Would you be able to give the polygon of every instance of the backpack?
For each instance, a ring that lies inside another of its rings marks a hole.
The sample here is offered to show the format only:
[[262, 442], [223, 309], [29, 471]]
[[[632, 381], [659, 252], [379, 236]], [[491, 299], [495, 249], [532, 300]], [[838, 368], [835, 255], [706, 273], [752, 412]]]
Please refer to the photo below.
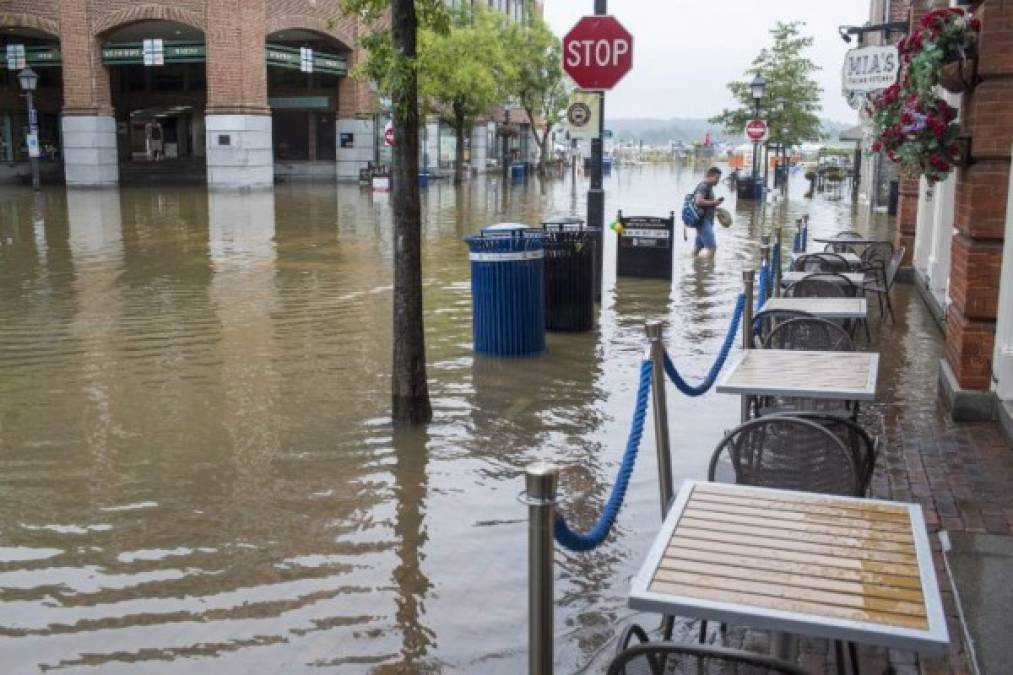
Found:
[[681, 215], [682, 220], [685, 226], [692, 228], [697, 228], [701, 223], [703, 216], [702, 212], [695, 203], [695, 192], [686, 195], [684, 199]]

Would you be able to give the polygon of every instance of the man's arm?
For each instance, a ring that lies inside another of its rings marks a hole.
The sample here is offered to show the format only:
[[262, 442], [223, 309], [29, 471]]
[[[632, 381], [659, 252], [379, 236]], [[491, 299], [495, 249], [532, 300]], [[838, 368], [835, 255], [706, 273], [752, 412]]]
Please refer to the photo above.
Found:
[[715, 207], [720, 205], [724, 201], [723, 197], [711, 199], [704, 198], [701, 192], [695, 194], [695, 204], [699, 207]]

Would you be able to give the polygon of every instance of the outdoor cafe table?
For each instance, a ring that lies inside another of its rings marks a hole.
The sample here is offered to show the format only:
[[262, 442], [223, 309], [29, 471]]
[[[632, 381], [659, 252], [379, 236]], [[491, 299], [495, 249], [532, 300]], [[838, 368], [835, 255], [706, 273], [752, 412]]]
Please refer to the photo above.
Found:
[[862, 401], [874, 401], [878, 374], [879, 354], [870, 352], [844, 352], [760, 349], [747, 349], [726, 369], [716, 385], [716, 392], [747, 396], [775, 396]]
[[[640, 571], [633, 580], [628, 604], [632, 609], [718, 621], [760, 629], [937, 654], [947, 652], [949, 639], [925, 523], [920, 505], [689, 480], [683, 484]], [[772, 653], [783, 659], [790, 659], [791, 639], [773, 639]]]
[[881, 239], [875, 239], [859, 237], [855, 238], [841, 237], [813, 237], [813, 241], [817, 243], [822, 243], [826, 244], [830, 243], [837, 244], [849, 244], [863, 246], [882, 241]]
[[865, 319], [867, 315], [867, 300], [863, 298], [822, 298], [800, 297], [774, 297], [767, 300], [763, 306], [763, 310], [801, 311], [825, 319]]
[[[813, 274], [821, 274], [820, 272], [802, 271], [789, 271], [782, 274], [782, 285], [788, 285]], [[840, 275], [847, 278], [852, 284], [860, 289], [864, 287], [864, 282], [865, 276], [863, 273], [850, 272]]]

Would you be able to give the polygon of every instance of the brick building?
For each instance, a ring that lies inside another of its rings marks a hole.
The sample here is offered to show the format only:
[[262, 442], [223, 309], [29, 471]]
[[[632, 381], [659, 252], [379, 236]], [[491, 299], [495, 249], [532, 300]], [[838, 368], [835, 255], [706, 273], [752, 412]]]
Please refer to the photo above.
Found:
[[[894, 14], [899, 11], [911, 22], [918, 22], [927, 11], [952, 4], [966, 5], [982, 22], [979, 44], [977, 84], [962, 94], [939, 93], [952, 105], [960, 110], [959, 122], [971, 141], [970, 164], [953, 172], [946, 180], [930, 187], [925, 180], [901, 176], [896, 226], [896, 246], [905, 246], [908, 253], [905, 263], [911, 265], [919, 291], [945, 333], [946, 349], [939, 371], [939, 392], [955, 419], [1001, 419], [1008, 434], [1013, 436], [1013, 205], [1008, 198], [1013, 186], [1010, 168], [1013, 151], [1013, 4], [999, 0], [975, 0], [971, 2], [912, 2], [905, 0], [893, 5]], [[883, 10], [884, 0], [873, 0], [873, 11]]]

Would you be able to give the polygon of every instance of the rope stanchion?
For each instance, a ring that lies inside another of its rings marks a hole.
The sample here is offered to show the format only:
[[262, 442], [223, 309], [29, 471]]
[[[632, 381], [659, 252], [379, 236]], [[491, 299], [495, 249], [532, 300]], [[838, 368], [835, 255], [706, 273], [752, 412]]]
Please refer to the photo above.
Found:
[[729, 330], [719, 353], [705, 379], [701, 384], [694, 386], [688, 384], [681, 376], [666, 351], [664, 363], [665, 370], [669, 378], [680, 392], [691, 397], [701, 396], [709, 390], [713, 385], [730, 352], [737, 334], [745, 308], [746, 298], [745, 294], [740, 294], [737, 300]]
[[770, 271], [767, 265], [762, 265], [759, 271], [758, 290], [756, 304], [756, 312], [758, 313], [762, 308], [769, 294]]
[[637, 457], [647, 412], [647, 407], [651, 383], [652, 365], [650, 360], [643, 360], [640, 369], [640, 378], [633, 421], [623, 458], [616, 480], [602, 513], [591, 529], [584, 533], [575, 532], [570, 528], [562, 514], [557, 511], [554, 527], [554, 535], [557, 542], [567, 549], [580, 552], [593, 550], [603, 542], [610, 532], [623, 502]]

